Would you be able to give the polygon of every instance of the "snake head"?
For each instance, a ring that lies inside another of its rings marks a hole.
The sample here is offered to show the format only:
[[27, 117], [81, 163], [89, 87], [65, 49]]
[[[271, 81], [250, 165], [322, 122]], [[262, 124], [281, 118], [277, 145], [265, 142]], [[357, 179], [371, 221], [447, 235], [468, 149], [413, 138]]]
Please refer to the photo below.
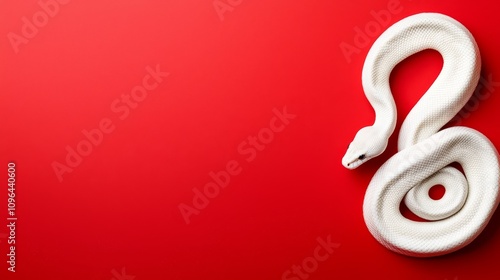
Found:
[[359, 130], [353, 140], [350, 144], [342, 160], [343, 166], [349, 169], [354, 169], [358, 167], [367, 161], [379, 155], [384, 151], [387, 146], [387, 139], [382, 139], [377, 133], [376, 129], [372, 126], [368, 126], [363, 128]]

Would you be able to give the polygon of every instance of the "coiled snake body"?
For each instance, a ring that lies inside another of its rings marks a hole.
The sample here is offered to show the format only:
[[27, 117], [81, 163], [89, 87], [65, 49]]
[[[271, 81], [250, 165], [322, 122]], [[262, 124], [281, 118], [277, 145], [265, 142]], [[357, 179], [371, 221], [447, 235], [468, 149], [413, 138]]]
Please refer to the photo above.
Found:
[[[386, 247], [401, 254], [423, 257], [441, 255], [456, 251], [473, 241], [485, 227], [499, 203], [499, 181], [500, 177], [498, 154], [494, 146], [484, 135], [473, 129], [464, 127], [452, 127], [441, 130], [459, 111], [472, 95], [479, 79], [481, 64], [477, 44], [467, 29], [453, 18], [437, 13], [423, 13], [407, 17], [388, 28], [375, 42], [369, 51], [362, 72], [362, 82], [365, 95], [377, 114], [374, 124], [359, 130], [342, 160], [342, 164], [347, 168], [354, 169], [368, 160], [381, 154], [385, 149], [396, 124], [396, 110], [389, 83], [390, 73], [397, 64], [411, 55], [426, 49], [434, 49], [443, 56], [443, 67], [435, 81], [410, 112], [402, 124], [398, 140], [398, 152], [382, 165], [372, 179], [367, 189], [363, 205], [363, 213], [366, 225], [373, 236]], [[429, 221], [421, 222], [409, 220], [400, 213], [400, 204], [403, 199], [411, 211]], [[432, 200], [427, 193], [431, 187], [439, 184], [445, 186], [445, 195], [439, 200]], [[460, 163], [464, 174], [449, 165], [454, 162]]]

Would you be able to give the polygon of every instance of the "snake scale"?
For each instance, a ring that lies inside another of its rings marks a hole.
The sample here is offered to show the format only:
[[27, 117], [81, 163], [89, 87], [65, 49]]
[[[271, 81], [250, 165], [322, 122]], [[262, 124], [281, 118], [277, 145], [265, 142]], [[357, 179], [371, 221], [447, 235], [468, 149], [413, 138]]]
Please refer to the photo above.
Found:
[[[396, 65], [408, 57], [423, 50], [430, 49], [438, 51], [443, 58], [443, 67], [435, 81], [412, 109], [402, 124], [398, 139], [398, 152], [383, 164], [374, 175], [366, 191], [363, 206], [363, 216], [369, 232], [383, 245], [393, 251], [409, 256], [428, 257], [451, 253], [471, 243], [484, 229], [499, 204], [499, 160], [496, 148], [484, 135], [473, 129], [465, 127], [455, 127], [443, 128], [459, 111], [471, 97], [480, 77], [481, 60], [477, 44], [469, 31], [460, 23], [451, 17], [437, 13], [420, 13], [405, 18], [392, 25], [378, 37], [368, 52], [362, 71], [362, 83], [364, 92], [376, 115], [374, 124], [360, 129], [355, 136], [342, 160], [342, 165], [351, 170], [382, 153], [388, 145], [388, 140], [396, 127], [396, 108], [389, 82], [390, 73]], [[403, 200], [410, 210], [427, 221], [414, 221], [404, 217], [400, 211], [400, 205]], [[446, 194], [436, 201], [429, 197], [429, 189], [435, 185], [444, 185]], [[463, 173], [449, 165], [455, 162], [461, 165]]]

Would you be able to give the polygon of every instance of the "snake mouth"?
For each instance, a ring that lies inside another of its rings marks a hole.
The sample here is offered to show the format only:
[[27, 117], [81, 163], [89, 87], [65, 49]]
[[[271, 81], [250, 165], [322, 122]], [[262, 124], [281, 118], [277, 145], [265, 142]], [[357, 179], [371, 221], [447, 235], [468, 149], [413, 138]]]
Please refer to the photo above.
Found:
[[364, 164], [364, 160], [356, 159], [354, 160], [343, 164], [346, 168], [351, 169], [351, 170], [356, 168], [360, 166], [363, 162]]
[[361, 152], [358, 150], [348, 150], [344, 157], [342, 159], [342, 164], [345, 168], [350, 169], [354, 169], [358, 167], [368, 160], [369, 158], [367, 157], [365, 152]]
[[342, 162], [343, 166], [348, 169], [352, 169], [351, 170], [356, 168], [363, 164], [363, 163], [367, 161], [367, 158], [363, 156], [364, 157], [359, 156], [354, 158], [350, 157], [351, 158], [345, 157], [342, 160]]

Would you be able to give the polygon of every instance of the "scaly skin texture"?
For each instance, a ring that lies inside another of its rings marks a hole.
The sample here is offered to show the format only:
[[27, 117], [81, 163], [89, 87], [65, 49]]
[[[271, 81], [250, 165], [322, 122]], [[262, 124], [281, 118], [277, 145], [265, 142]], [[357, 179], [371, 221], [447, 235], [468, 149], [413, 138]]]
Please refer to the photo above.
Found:
[[[363, 89], [376, 114], [374, 125], [359, 129], [342, 160], [342, 165], [351, 170], [384, 152], [396, 123], [396, 108], [389, 84], [389, 76], [395, 66], [409, 56], [425, 49], [434, 49], [443, 56], [443, 69], [432, 85], [407, 116], [402, 125], [398, 140], [398, 153], [388, 160], [373, 177], [366, 192], [363, 208], [364, 218], [370, 232], [381, 244], [398, 253], [421, 257], [441, 255], [455, 251], [465, 246], [477, 237], [489, 221], [499, 202], [498, 184], [500, 177], [497, 150], [486, 137], [473, 129], [458, 127], [439, 130], [454, 117], [470, 98], [478, 82], [481, 67], [479, 51], [476, 42], [470, 33], [462, 24], [447, 16], [435, 13], [422, 13], [405, 18], [391, 26], [375, 41], [366, 58], [362, 73]], [[408, 208], [430, 222], [414, 222], [403, 217], [398, 208], [403, 198]], [[442, 184], [446, 190], [441, 202], [436, 202], [429, 198], [427, 189], [436, 184]], [[455, 161], [462, 165], [465, 175], [448, 165]]]

